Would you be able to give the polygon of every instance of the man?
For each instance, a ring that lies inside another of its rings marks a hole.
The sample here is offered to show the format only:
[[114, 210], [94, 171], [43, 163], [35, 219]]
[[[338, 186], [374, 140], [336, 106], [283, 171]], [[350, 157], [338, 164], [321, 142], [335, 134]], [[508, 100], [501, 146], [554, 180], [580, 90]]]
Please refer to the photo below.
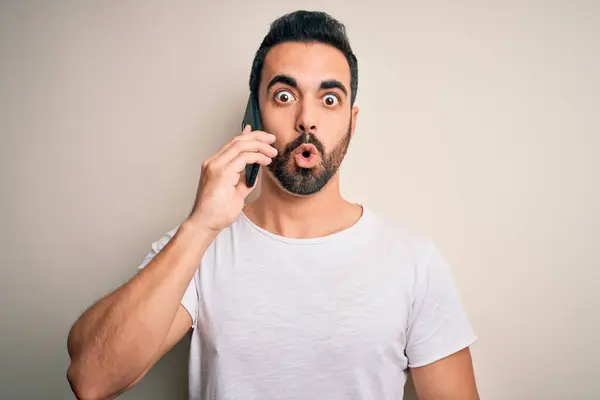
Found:
[[[131, 388], [192, 328], [189, 368], [190, 399], [401, 399], [409, 369], [420, 400], [478, 400], [469, 347], [476, 339], [463, 310], [448, 267], [432, 243], [390, 225], [366, 207], [346, 201], [340, 194], [339, 169], [355, 129], [359, 109], [354, 104], [357, 91], [357, 65], [342, 24], [325, 13], [298, 11], [275, 20], [256, 54], [249, 85], [259, 104], [264, 131], [245, 130], [204, 162], [195, 205], [187, 221], [155, 243], [134, 278], [87, 310], [73, 326], [67, 342], [71, 360], [67, 378], [79, 399], [101, 399], [113, 397]], [[249, 205], [245, 200], [252, 190], [244, 182], [244, 167], [252, 162], [261, 164], [261, 195]]]

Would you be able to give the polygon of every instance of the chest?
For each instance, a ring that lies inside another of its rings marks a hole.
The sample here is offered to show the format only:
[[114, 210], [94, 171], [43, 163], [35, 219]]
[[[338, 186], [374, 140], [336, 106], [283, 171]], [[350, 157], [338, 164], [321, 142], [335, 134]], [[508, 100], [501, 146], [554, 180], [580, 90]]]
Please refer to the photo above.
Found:
[[235, 253], [221, 255], [201, 274], [200, 325], [208, 346], [223, 359], [251, 360], [263, 366], [265, 360], [280, 360], [291, 359], [298, 365], [330, 364], [334, 366], [364, 365], [366, 361], [384, 357], [402, 358], [405, 341], [405, 333], [411, 302], [412, 281], [409, 268], [389, 254], [361, 249], [333, 249], [304, 248], [278, 252], [258, 252], [240, 249]]

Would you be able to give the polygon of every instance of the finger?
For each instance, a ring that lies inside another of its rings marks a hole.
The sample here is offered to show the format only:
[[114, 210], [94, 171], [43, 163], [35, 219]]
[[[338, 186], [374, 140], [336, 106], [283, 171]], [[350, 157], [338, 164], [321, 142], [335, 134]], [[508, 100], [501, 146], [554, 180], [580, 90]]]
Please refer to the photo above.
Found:
[[242, 134], [233, 138], [226, 144], [208, 159], [209, 163], [219, 157], [232, 146], [236, 143], [243, 140], [257, 140], [262, 141], [269, 144], [274, 143], [276, 139], [275, 136], [266, 132], [257, 130], [258, 131], [251, 131], [250, 125], [246, 125]]
[[274, 143], [276, 139], [275, 135], [259, 130], [247, 132], [242, 132], [242, 134], [233, 138], [230, 142], [230, 144], [234, 143], [240, 140], [257, 140], [262, 141], [266, 143]]
[[244, 140], [236, 142], [227, 149], [213, 162], [220, 166], [223, 166], [231, 162], [235, 158], [242, 153], [248, 152], [255, 153], [261, 153], [270, 158], [271, 158], [277, 155], [277, 150], [269, 144], [259, 141]]
[[270, 164], [272, 162], [272, 158], [268, 156], [258, 152], [245, 152], [238, 155], [227, 165], [226, 169], [234, 173], [240, 173], [244, 170], [247, 165], [255, 163], [265, 166]]

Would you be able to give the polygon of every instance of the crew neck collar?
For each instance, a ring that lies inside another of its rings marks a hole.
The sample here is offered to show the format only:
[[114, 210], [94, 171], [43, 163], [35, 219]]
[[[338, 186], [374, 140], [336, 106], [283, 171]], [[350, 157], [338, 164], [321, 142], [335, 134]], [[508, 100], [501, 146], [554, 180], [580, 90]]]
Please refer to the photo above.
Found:
[[364, 224], [370, 213], [367, 207], [361, 204], [357, 204], [363, 209], [361, 215], [357, 221], [352, 225], [340, 231], [328, 235], [311, 238], [293, 238], [280, 235], [271, 232], [257, 225], [242, 211], [241, 215], [243, 221], [251, 227], [251, 228], [275, 241], [297, 245], [309, 245], [323, 243], [352, 233], [359, 229]]

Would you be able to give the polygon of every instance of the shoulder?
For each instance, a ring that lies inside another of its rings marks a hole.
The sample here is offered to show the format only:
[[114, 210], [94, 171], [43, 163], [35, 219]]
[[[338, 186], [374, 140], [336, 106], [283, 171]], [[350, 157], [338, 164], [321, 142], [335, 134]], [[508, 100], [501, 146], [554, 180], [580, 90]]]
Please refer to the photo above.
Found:
[[432, 237], [392, 218], [373, 212], [369, 212], [369, 228], [371, 235], [368, 251], [372, 254], [372, 258], [379, 267], [384, 268], [388, 278], [397, 280], [401, 286], [405, 289], [411, 304], [417, 304], [424, 301], [436, 302], [438, 298], [451, 298], [455, 290], [451, 267], [446, 261]]
[[394, 257], [408, 262], [415, 267], [424, 264], [436, 250], [435, 244], [432, 238], [427, 234], [410, 227], [403, 223], [381, 213], [369, 209], [365, 209], [365, 213], [368, 223], [369, 236], [373, 238], [373, 243], [382, 250], [382, 248], [392, 252]]

